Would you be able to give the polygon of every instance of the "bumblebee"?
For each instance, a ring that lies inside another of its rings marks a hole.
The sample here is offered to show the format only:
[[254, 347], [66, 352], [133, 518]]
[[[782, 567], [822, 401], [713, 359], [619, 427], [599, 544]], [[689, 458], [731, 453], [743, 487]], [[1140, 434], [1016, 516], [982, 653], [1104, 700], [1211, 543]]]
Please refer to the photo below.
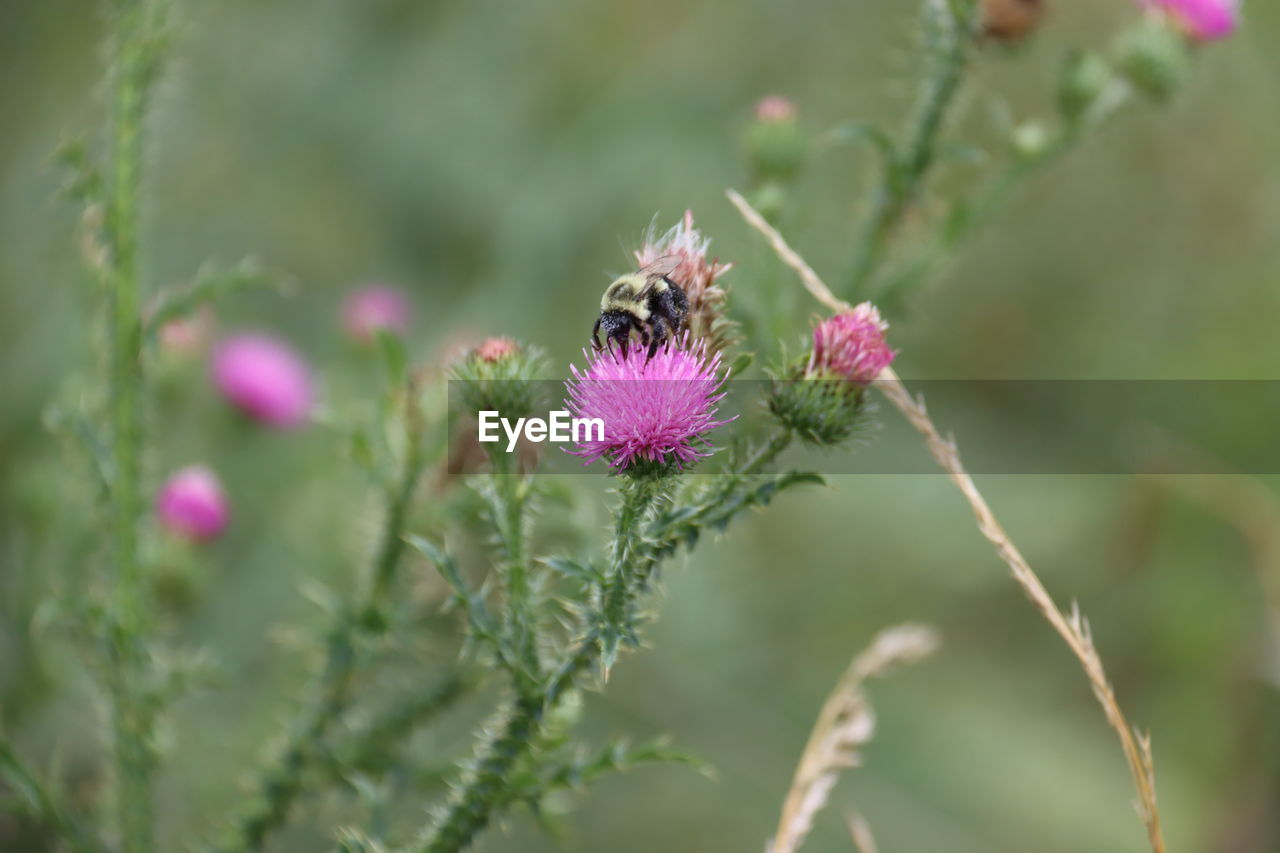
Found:
[[[597, 351], [616, 342], [625, 356], [633, 332], [637, 333], [641, 344], [648, 347], [648, 357], [652, 358], [658, 347], [685, 329], [689, 305], [685, 290], [670, 277], [680, 263], [676, 256], [666, 256], [653, 262], [635, 272], [618, 278], [606, 290], [601, 301], [601, 312], [592, 329], [591, 344]], [[606, 342], [601, 344], [598, 336], [603, 330]]]

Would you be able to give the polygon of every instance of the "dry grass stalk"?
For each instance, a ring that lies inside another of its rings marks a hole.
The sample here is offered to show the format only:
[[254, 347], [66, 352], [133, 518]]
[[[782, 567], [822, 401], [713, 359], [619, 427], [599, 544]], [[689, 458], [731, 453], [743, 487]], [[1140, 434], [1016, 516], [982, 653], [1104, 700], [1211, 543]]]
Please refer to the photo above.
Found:
[[881, 631], [867, 649], [855, 658], [824, 703], [798, 765], [785, 801], [775, 837], [768, 847], [769, 853], [792, 853], [799, 848], [810, 831], [814, 817], [824, 806], [841, 770], [857, 766], [861, 760], [857, 750], [872, 739], [875, 725], [874, 713], [863, 689], [866, 679], [882, 674], [895, 665], [914, 662], [930, 654], [939, 645], [936, 633], [932, 628], [916, 625], [901, 625]]
[[[929, 416], [923, 401], [909, 394], [894, 371], [886, 367], [874, 384], [922, 436], [929, 452], [968, 501], [980, 531], [991, 544], [1029, 598], [1078, 659], [1111, 727], [1117, 732], [1138, 796], [1135, 806], [1145, 826], [1153, 853], [1166, 853], [1156, 798], [1155, 775], [1149, 736], [1132, 728], [1124, 717], [1091, 636], [1089, 626], [1074, 603], [1069, 616], [1059, 608], [999, 522], [962, 464], [954, 441], [943, 436]], [[727, 196], [747, 222], [765, 237], [783, 262], [796, 271], [807, 290], [820, 302], [835, 312], [849, 311], [851, 306], [837, 297], [771, 225], [737, 193], [729, 189]]]
[[846, 825], [850, 834], [852, 842], [857, 853], [878, 853], [878, 848], [868, 822], [862, 815], [856, 812], [851, 812], [846, 815]]

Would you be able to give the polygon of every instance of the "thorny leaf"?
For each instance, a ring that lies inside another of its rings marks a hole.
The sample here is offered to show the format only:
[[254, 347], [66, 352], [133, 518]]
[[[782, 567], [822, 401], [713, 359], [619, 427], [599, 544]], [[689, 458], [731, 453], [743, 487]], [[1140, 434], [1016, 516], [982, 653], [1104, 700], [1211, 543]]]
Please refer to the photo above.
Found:
[[151, 340], [167, 322], [184, 317], [203, 305], [215, 302], [225, 297], [241, 291], [271, 285], [276, 280], [261, 269], [256, 260], [248, 257], [230, 269], [219, 271], [203, 267], [186, 288], [172, 289], [163, 292], [146, 325], [146, 333]]

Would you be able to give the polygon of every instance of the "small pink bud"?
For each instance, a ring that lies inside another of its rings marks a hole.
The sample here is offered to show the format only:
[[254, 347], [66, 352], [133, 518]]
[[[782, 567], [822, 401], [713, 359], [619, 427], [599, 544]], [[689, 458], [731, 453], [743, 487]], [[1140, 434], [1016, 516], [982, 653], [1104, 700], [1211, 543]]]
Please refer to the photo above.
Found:
[[158, 341], [164, 351], [180, 356], [191, 356], [205, 349], [211, 339], [215, 324], [212, 310], [206, 305], [188, 315], [165, 322], [158, 330]]
[[758, 121], [766, 123], [789, 122], [796, 120], [798, 112], [793, 102], [785, 97], [776, 95], [770, 95], [761, 99], [755, 106], [755, 117]]
[[476, 357], [488, 363], [493, 363], [517, 353], [518, 345], [512, 339], [503, 337], [491, 337], [482, 342], [475, 350]]
[[1147, 9], [1165, 13], [1194, 41], [1205, 42], [1220, 39], [1231, 35], [1237, 27], [1239, 16], [1239, 0], [1138, 0], [1139, 5]]
[[408, 332], [412, 316], [412, 307], [406, 294], [400, 290], [386, 285], [370, 285], [352, 291], [345, 300], [342, 311], [343, 328], [351, 338], [361, 343], [370, 343], [379, 330], [402, 336]]
[[279, 339], [263, 334], [243, 334], [221, 341], [213, 356], [212, 377], [215, 384], [228, 401], [254, 419], [273, 427], [290, 428], [301, 425], [308, 417], [312, 403], [312, 382], [309, 368], [293, 348]]
[[813, 347], [807, 372], [810, 376], [835, 374], [858, 384], [869, 384], [893, 361], [895, 354], [887, 345], [884, 335], [889, 326], [880, 318], [878, 310], [867, 301], [846, 312], [830, 317], [818, 324], [813, 330]]
[[217, 476], [207, 467], [197, 465], [181, 469], [170, 477], [156, 497], [155, 510], [160, 523], [167, 529], [183, 538], [195, 541], [207, 541], [218, 536], [227, 526], [230, 516], [229, 505]]

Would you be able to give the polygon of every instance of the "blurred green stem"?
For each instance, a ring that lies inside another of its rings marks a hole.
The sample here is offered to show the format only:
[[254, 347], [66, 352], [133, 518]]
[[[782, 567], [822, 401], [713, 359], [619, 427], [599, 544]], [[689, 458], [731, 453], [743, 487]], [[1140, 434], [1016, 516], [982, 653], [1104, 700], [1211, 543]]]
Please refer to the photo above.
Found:
[[1116, 82], [1097, 102], [1091, 110], [1076, 121], [1062, 126], [1051, 139], [1033, 153], [1017, 156], [967, 199], [959, 203], [931, 240], [905, 268], [886, 281], [876, 298], [882, 309], [891, 310], [899, 304], [905, 294], [929, 278], [939, 266], [982, 226], [1007, 205], [1013, 193], [1030, 179], [1075, 149], [1088, 133], [1106, 122], [1130, 100], [1131, 91], [1127, 84]]
[[349, 704], [358, 664], [357, 640], [363, 630], [380, 630], [384, 623], [384, 611], [403, 557], [405, 522], [425, 464], [423, 427], [412, 382], [405, 391], [405, 456], [399, 476], [387, 492], [385, 520], [367, 591], [354, 609], [343, 608], [326, 636], [324, 665], [311, 689], [311, 699], [293, 723], [286, 742], [277, 759], [252, 786], [254, 793], [251, 803], [236, 820], [231, 838], [221, 849], [228, 851], [261, 850], [268, 835], [283, 824], [294, 801], [305, 790], [307, 770], [324, 760], [324, 741], [333, 722], [343, 713]]
[[492, 476], [494, 525], [503, 551], [502, 577], [506, 586], [507, 600], [504, 643], [508, 646], [507, 658], [512, 665], [512, 674], [517, 692], [524, 697], [535, 694], [542, 679], [541, 664], [537, 649], [534, 619], [535, 604], [530, 583], [526, 525], [527, 503], [531, 481], [520, 473], [518, 455], [492, 445], [489, 454], [493, 472]]
[[144, 380], [141, 359], [140, 287], [138, 269], [138, 203], [143, 161], [143, 131], [148, 85], [155, 59], [148, 41], [156, 36], [146, 0], [119, 0], [114, 5], [111, 68], [112, 111], [110, 184], [107, 211], [110, 257], [108, 281], [110, 368], [108, 384], [111, 430], [111, 487], [109, 491], [114, 586], [105, 639], [106, 681], [110, 698], [119, 823], [124, 851], [147, 851], [153, 848], [153, 809], [151, 783], [155, 760], [150, 741], [154, 712], [138, 687], [145, 661], [142, 637], [145, 617], [144, 586], [138, 550], [142, 432], [141, 407]]
[[758, 474], [768, 465], [772, 463], [791, 444], [793, 437], [791, 430], [784, 427], [779, 427], [764, 444], [759, 447], [746, 462], [739, 473], [744, 476]]
[[487, 826], [496, 811], [510, 800], [511, 771], [534, 747], [542, 731], [544, 716], [555, 708], [589, 670], [604, 663], [610, 654], [607, 637], [626, 633], [627, 616], [637, 597], [647, 588], [656, 559], [644, 543], [643, 524], [655, 506], [670, 494], [673, 479], [667, 473], [624, 476], [617, 511], [610, 572], [601, 587], [601, 596], [583, 635], [571, 645], [540, 690], [530, 695], [518, 695], [497, 726], [496, 732], [478, 748], [476, 765], [452, 799], [441, 818], [423, 840], [406, 848], [417, 853], [455, 853], [469, 846], [477, 833]]
[[382, 774], [395, 758], [394, 752], [402, 738], [452, 707], [476, 685], [478, 678], [475, 674], [459, 669], [448, 673], [429, 689], [415, 692], [400, 702], [386, 708], [364, 725], [348, 739], [348, 744], [333, 753], [329, 767], [330, 778], [337, 779], [352, 771], [369, 774]]
[[81, 853], [105, 853], [109, 849], [77, 820], [68, 814], [65, 808], [20, 759], [9, 742], [0, 736], [0, 776], [21, 799], [28, 814], [33, 818], [56, 830], [71, 850]]
[[869, 295], [871, 284], [883, 261], [897, 228], [916, 199], [935, 161], [939, 138], [947, 112], [953, 103], [962, 83], [971, 39], [970, 4], [959, 0], [925, 0], [924, 16], [930, 72], [923, 82], [918, 105], [902, 150], [890, 152], [874, 195], [871, 210], [857, 239], [851, 285], [854, 301]]

